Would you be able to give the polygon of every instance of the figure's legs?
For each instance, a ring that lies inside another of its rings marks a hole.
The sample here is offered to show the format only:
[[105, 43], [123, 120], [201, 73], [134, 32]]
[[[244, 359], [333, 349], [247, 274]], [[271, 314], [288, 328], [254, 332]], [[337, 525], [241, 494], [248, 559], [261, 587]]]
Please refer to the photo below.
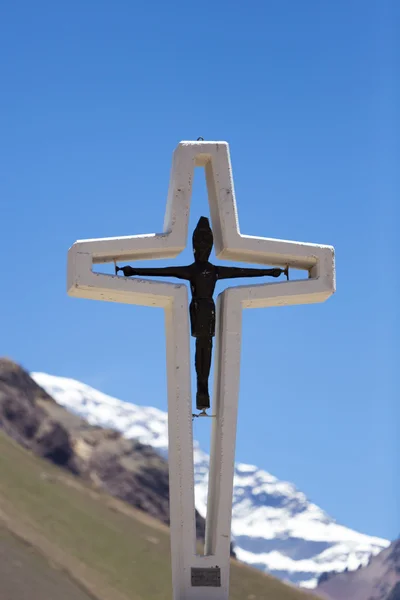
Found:
[[211, 367], [212, 349], [212, 337], [198, 337], [196, 340], [195, 364], [197, 379], [197, 383], [196, 406], [198, 410], [204, 410], [210, 407], [210, 400], [208, 388], [208, 381]]

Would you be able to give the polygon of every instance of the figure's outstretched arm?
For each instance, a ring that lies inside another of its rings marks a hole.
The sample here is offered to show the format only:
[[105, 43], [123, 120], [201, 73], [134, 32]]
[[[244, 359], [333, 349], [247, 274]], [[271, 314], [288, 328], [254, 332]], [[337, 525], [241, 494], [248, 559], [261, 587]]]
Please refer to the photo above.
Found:
[[267, 269], [259, 268], [250, 268], [230, 267], [226, 267], [222, 266], [218, 268], [218, 279], [242, 278], [253, 277], [258, 277], [269, 276], [277, 278], [282, 274], [287, 272], [286, 270], [278, 268], [271, 268]]
[[174, 277], [180, 279], [188, 280], [190, 277], [189, 268], [185, 266], [168, 267], [160, 268], [135, 268], [128, 266], [120, 267], [116, 266], [116, 274], [121, 270], [126, 277], [135, 276], [146, 276], [169, 277]]

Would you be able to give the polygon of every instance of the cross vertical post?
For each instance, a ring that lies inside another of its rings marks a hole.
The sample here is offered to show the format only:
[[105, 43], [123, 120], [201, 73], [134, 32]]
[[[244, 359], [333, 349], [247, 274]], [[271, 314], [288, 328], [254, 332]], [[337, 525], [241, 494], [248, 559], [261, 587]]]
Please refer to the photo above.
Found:
[[[78, 241], [70, 248], [68, 256], [68, 292], [71, 296], [106, 301], [162, 307], [165, 312], [168, 392], [169, 470], [170, 478], [170, 520], [173, 594], [174, 600], [228, 600], [232, 500], [239, 385], [242, 309], [324, 302], [335, 290], [334, 249], [328, 246], [242, 235], [239, 229], [228, 143], [224, 142], [188, 142], [179, 143], [174, 153], [163, 233]], [[202, 556], [196, 553], [192, 414], [188, 306], [188, 293], [185, 285], [138, 278], [131, 279], [93, 272], [93, 265], [101, 263], [176, 257], [186, 246], [193, 175], [195, 166], [205, 168], [208, 196], [216, 256], [221, 259], [305, 270], [307, 279], [231, 287], [218, 296], [214, 381], [212, 404], [213, 418], [207, 511], [205, 551]]]

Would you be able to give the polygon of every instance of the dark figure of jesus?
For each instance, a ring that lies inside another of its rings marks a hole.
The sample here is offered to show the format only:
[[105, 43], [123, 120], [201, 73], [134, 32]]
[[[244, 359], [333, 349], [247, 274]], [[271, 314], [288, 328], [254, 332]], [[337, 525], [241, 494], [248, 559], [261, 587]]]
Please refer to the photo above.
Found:
[[116, 267], [116, 273], [122, 271], [125, 276], [156, 276], [173, 277], [189, 281], [191, 290], [192, 298], [189, 309], [190, 313], [191, 334], [196, 340], [195, 364], [197, 379], [196, 405], [198, 410], [204, 411], [210, 407], [208, 382], [211, 365], [213, 337], [215, 336], [215, 306], [213, 295], [217, 281], [222, 279], [271, 276], [277, 278], [283, 273], [288, 274], [287, 269], [273, 268], [268, 269], [258, 268], [245, 268], [213, 265], [209, 260], [213, 245], [213, 234], [207, 218], [201, 216], [194, 231], [192, 239], [194, 262], [186, 266], [176, 266], [160, 268], [134, 268], [130, 266]]

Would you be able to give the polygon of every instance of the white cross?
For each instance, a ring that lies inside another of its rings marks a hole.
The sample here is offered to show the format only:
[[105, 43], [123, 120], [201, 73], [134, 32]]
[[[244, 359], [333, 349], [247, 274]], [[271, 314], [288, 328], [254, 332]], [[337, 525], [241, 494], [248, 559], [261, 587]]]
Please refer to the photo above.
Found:
[[[174, 153], [163, 233], [78, 241], [70, 248], [68, 255], [68, 294], [75, 297], [160, 307], [164, 307], [166, 320], [170, 497], [170, 527], [174, 600], [229, 600], [229, 580], [231, 519], [240, 362], [242, 309], [323, 302], [335, 291], [334, 251], [333, 247], [242, 235], [239, 230], [228, 143], [224, 142], [183, 142], [179, 143]], [[188, 307], [188, 294], [186, 285], [136, 278], [126, 278], [92, 272], [93, 264], [121, 261], [175, 257], [186, 248], [193, 175], [195, 166], [205, 167], [209, 204], [216, 256], [221, 259], [308, 270], [308, 279], [230, 287], [218, 296], [217, 307], [214, 390], [212, 400], [213, 421], [204, 555], [196, 554], [192, 417]], [[212, 568], [208, 577], [220, 574], [219, 585], [199, 586], [197, 569]]]

